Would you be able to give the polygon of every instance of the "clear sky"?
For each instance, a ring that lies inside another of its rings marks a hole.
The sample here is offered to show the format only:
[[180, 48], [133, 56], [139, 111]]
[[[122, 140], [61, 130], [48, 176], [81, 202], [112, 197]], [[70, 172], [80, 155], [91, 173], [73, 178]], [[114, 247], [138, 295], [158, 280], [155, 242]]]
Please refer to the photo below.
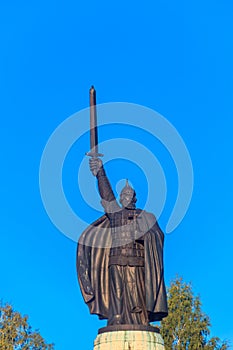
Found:
[[[167, 286], [178, 273], [188, 282], [192, 282], [195, 293], [200, 294], [204, 310], [211, 318], [212, 334], [233, 341], [232, 266], [232, 180], [233, 176], [232, 157], [233, 69], [233, 5], [231, 1], [198, 1], [193, 2], [164, 0], [138, 2], [132, 1], [48, 1], [39, 2], [23, 1], [0, 2], [1, 53], [0, 57], [1, 129], [1, 168], [0, 179], [1, 189], [0, 298], [13, 304], [17, 310], [30, 316], [30, 322], [50, 342], [54, 342], [57, 350], [91, 349], [98, 328], [106, 324], [95, 316], [90, 316], [81, 296], [77, 282], [75, 266], [76, 243], [63, 235], [51, 222], [43, 206], [39, 188], [39, 166], [42, 153], [48, 139], [61, 122], [74, 113], [88, 106], [88, 90], [93, 83], [96, 87], [98, 103], [125, 102], [136, 103], [154, 109], [168, 119], [181, 135], [189, 151], [192, 160], [194, 173], [194, 189], [191, 204], [185, 218], [173, 233], [165, 236], [165, 277]], [[90, 222], [102, 214], [94, 211], [89, 212], [86, 204], [81, 202], [76, 174], [85, 151], [89, 151], [89, 141], [84, 136], [80, 144], [75, 144], [68, 155], [63, 170], [64, 189], [74, 211]], [[159, 220], [161, 228], [165, 229], [177, 190], [177, 177], [174, 165], [162, 147], [153, 146], [153, 151], [163, 167], [168, 183], [168, 194], [164, 211]], [[132, 175], [134, 181], [146, 179], [130, 162], [111, 161], [107, 166], [108, 174], [114, 185], [122, 178]], [[139, 141], [148, 147], [153, 144], [149, 135], [135, 135], [133, 131], [119, 130], [119, 137], [127, 135], [132, 139], [139, 137]], [[138, 191], [139, 206], [143, 207], [145, 192], [143, 187]], [[113, 137], [103, 129], [99, 136], [104, 140]], [[96, 193], [95, 180], [90, 178], [87, 185]], [[122, 174], [115, 172], [123, 163]]]

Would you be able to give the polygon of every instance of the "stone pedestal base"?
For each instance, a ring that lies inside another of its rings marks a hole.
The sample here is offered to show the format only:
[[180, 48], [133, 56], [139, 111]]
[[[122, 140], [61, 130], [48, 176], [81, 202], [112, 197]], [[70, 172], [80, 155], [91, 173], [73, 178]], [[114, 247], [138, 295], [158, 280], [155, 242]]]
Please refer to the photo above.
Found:
[[99, 334], [94, 342], [94, 350], [165, 350], [163, 340], [160, 334], [156, 332], [141, 330], [120, 330], [114, 331], [106, 332]]

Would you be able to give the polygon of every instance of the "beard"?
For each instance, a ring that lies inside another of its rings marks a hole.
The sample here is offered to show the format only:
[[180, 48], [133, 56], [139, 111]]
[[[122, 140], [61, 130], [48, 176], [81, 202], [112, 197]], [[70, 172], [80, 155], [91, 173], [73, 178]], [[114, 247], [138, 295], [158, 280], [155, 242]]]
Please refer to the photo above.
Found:
[[121, 199], [121, 200], [120, 202], [123, 207], [127, 209], [135, 209], [135, 202], [133, 200]]

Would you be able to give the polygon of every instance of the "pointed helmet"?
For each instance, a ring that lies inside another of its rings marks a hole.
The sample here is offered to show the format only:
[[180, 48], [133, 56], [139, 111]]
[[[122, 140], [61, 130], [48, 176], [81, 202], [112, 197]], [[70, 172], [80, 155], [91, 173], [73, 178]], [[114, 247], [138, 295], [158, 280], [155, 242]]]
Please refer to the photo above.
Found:
[[129, 185], [128, 179], [126, 179], [126, 183], [124, 187], [121, 192], [120, 197], [120, 201], [122, 204], [124, 197], [129, 197], [127, 196], [131, 197], [131, 204], [135, 204], [137, 200], [136, 197], [136, 193], [134, 189]]

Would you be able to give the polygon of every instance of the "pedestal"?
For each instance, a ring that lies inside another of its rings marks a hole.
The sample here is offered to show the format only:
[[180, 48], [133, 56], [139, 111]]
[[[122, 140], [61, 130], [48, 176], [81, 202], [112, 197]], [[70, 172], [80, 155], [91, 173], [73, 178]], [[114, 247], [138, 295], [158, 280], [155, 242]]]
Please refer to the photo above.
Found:
[[105, 327], [107, 328], [100, 329], [99, 333], [94, 342], [94, 350], [165, 350], [164, 343], [162, 338], [157, 328], [153, 327], [148, 327], [149, 330], [137, 330], [133, 329], [127, 330], [108, 330], [109, 327]]

